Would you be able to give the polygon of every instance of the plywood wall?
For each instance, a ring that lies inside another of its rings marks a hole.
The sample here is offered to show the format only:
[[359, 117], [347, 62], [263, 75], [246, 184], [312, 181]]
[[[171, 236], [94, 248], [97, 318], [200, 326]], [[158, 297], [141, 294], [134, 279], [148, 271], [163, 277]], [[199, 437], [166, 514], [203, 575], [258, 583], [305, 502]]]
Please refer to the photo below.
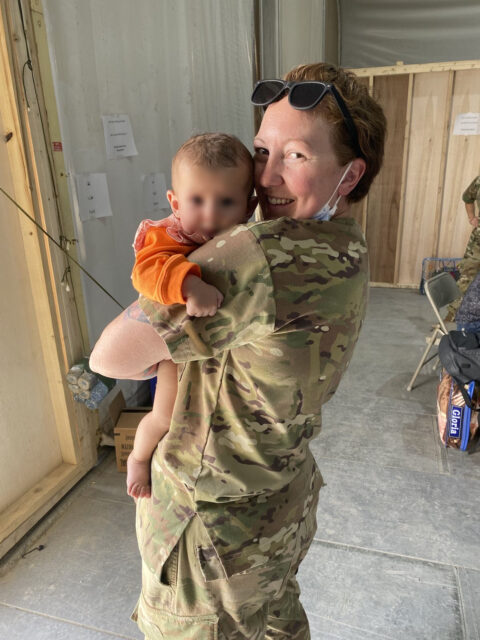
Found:
[[375, 282], [393, 282], [394, 278], [401, 195], [403, 158], [405, 139], [405, 125], [407, 109], [408, 86], [409, 80], [408, 75], [398, 75], [391, 77], [380, 77], [375, 80], [373, 87], [373, 96], [382, 106], [389, 125], [382, 171], [372, 186], [368, 204], [366, 236], [374, 258], [371, 262], [371, 279]]
[[439, 227], [439, 206], [441, 202], [441, 195], [438, 188], [444, 173], [445, 164], [442, 152], [448, 119], [451, 94], [451, 72], [419, 74], [413, 80], [413, 89], [405, 186], [403, 225], [399, 244], [398, 279], [399, 284], [417, 283], [421, 269], [422, 257], [435, 256]]
[[[469, 225], [461, 197], [462, 193], [476, 176], [480, 174], [480, 135], [472, 136], [459, 136], [449, 135], [446, 153], [446, 166], [438, 248], [439, 255], [462, 255], [472, 227]], [[451, 108], [451, 134], [457, 114], [471, 112], [480, 113], [480, 69], [457, 71], [454, 80]]]
[[471, 231], [461, 197], [464, 190], [480, 172], [480, 135], [453, 135], [455, 119], [459, 114], [470, 112], [480, 113], [480, 60], [458, 63], [444, 63], [437, 65], [415, 65], [387, 68], [355, 70], [363, 82], [368, 80], [372, 94], [383, 107], [387, 118], [388, 126], [384, 166], [372, 186], [366, 203], [359, 203], [352, 208], [352, 215], [361, 222], [366, 234], [370, 253], [372, 282], [418, 286], [421, 276], [422, 260], [426, 257], [462, 257]]
[[[368, 196], [361, 201], [356, 203], [351, 204], [349, 211], [349, 215], [355, 219], [361, 225], [365, 234], [366, 228], [366, 217], [368, 201]], [[373, 88], [373, 78], [371, 79], [368, 77], [360, 77], [359, 82], [364, 85], [368, 89], [370, 89], [370, 85], [371, 83]]]

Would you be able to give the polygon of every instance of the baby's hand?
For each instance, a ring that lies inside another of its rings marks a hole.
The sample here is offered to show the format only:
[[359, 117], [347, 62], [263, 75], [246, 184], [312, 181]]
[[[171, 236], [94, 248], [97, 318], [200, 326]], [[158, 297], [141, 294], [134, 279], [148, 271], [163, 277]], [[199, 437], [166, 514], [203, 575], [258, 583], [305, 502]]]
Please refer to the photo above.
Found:
[[182, 288], [182, 292], [186, 300], [186, 310], [188, 315], [196, 317], [214, 316], [217, 310], [221, 305], [223, 301], [223, 294], [215, 287], [206, 283], [196, 276], [188, 275], [185, 279]]

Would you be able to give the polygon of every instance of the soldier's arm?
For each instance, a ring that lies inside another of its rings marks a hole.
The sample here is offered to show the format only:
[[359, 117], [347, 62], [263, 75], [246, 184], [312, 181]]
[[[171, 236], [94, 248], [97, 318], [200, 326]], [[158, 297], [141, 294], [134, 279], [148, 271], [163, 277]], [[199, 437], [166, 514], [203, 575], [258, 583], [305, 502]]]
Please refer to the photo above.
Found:
[[480, 176], [477, 176], [462, 194], [462, 200], [467, 204], [474, 204], [474, 203], [478, 196], [480, 188]]
[[189, 317], [183, 305], [164, 306], [141, 296], [138, 302], [156, 332], [163, 338], [174, 363], [208, 359], [219, 355], [225, 351], [258, 341], [274, 331], [276, 310], [270, 267], [261, 247], [247, 227], [242, 225], [216, 237], [203, 245], [191, 254], [191, 258], [201, 266], [204, 279], [223, 293], [224, 300], [214, 317]]
[[475, 204], [473, 203], [469, 203], [465, 202], [465, 207], [469, 221], [472, 226], [477, 227], [478, 225], [478, 220], [476, 216], [475, 215]]
[[224, 303], [213, 317], [190, 318], [184, 305], [164, 305], [141, 296], [138, 302], [133, 304], [106, 327], [93, 349], [90, 359], [90, 368], [111, 378], [143, 379], [148, 377], [152, 367], [161, 360], [172, 359], [175, 363], [207, 359], [218, 355], [227, 350], [262, 339], [274, 330], [275, 318], [275, 306], [270, 268], [262, 249], [250, 231], [238, 229], [218, 236], [195, 251], [193, 255], [212, 285], [216, 286], [225, 296]]

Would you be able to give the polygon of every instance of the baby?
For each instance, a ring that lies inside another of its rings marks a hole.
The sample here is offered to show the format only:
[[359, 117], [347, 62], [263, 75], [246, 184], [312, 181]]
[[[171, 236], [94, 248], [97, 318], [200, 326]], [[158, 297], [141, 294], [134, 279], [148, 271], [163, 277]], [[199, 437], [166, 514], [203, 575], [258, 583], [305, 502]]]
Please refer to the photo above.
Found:
[[[186, 258], [189, 253], [221, 231], [248, 220], [256, 205], [256, 199], [252, 198], [253, 182], [253, 161], [248, 149], [235, 137], [218, 133], [193, 136], [177, 151], [172, 163], [172, 189], [166, 193], [173, 213], [168, 218], [158, 221], [145, 220], [140, 225], [134, 240], [136, 259], [132, 274], [133, 287], [146, 297], [164, 304], [185, 304], [187, 314], [194, 316], [214, 316], [224, 297], [218, 289], [202, 280], [200, 267]], [[152, 411], [141, 420], [137, 429], [133, 450], [127, 460], [127, 493], [136, 498], [150, 496], [150, 461], [157, 444], [168, 431], [177, 391], [177, 366], [170, 361], [163, 361], [157, 367], [157, 384]], [[134, 367], [135, 354], [132, 348], [132, 366]], [[126, 335], [125, 340], [134, 340]]]

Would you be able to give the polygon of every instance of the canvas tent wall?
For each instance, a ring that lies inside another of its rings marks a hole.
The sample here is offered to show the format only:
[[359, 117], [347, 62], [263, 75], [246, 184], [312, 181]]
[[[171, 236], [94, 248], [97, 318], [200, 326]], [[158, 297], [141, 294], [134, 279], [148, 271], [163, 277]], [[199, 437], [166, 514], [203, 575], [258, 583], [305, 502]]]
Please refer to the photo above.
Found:
[[[337, 46], [336, 0], [299, 0], [295, 5], [287, 0], [201, 0], [144, 0], [138, 4], [128, 0], [42, 0], [42, 7], [46, 24], [63, 148], [66, 171], [58, 174], [59, 183], [67, 183], [81, 261], [125, 307], [137, 297], [129, 282], [133, 256], [131, 244], [139, 220], [152, 215], [144, 210], [142, 196], [142, 181], [149, 173], [163, 173], [169, 187], [171, 159], [178, 146], [192, 134], [204, 131], [223, 131], [237, 135], [250, 149], [254, 132], [254, 120], [249, 98], [256, 75], [268, 73], [281, 74], [289, 67], [309, 59], [322, 59], [325, 54], [324, 33], [326, 21], [333, 24], [328, 40], [329, 47], [336, 52]], [[80, 221], [76, 177], [81, 173], [106, 173], [113, 217], [85, 222]], [[107, 160], [101, 116], [110, 114], [127, 114], [130, 118], [139, 155], [123, 159]], [[118, 310], [91, 282], [82, 278], [91, 344]], [[162, 217], [169, 212], [165, 209], [154, 212], [153, 216]], [[255, 48], [255, 39], [264, 47]], [[304, 37], [308, 25], [310, 36]], [[271, 51], [279, 53], [271, 59]]]
[[392, 65], [401, 60], [406, 64], [418, 64], [476, 59], [480, 57], [478, 39], [480, 28], [480, 3], [475, 0], [402, 0], [339, 0], [341, 41], [340, 48], [340, 64], [349, 67], [376, 67]]

